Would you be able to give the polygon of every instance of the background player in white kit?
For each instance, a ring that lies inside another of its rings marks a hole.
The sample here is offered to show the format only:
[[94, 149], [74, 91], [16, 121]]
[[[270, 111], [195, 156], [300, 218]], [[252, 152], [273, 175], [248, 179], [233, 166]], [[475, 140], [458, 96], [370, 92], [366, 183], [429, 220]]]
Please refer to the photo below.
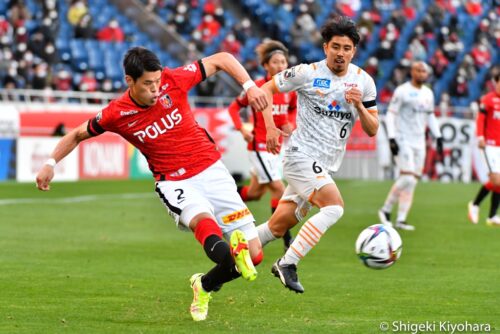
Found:
[[[305, 209], [311, 204], [320, 208], [320, 212], [311, 217], [302, 227], [285, 255], [274, 263], [272, 271], [287, 288], [300, 293], [305, 291], [298, 279], [296, 265], [318, 242], [320, 238], [343, 214], [343, 202], [340, 192], [330, 174], [340, 167], [354, 122], [359, 117], [364, 131], [370, 136], [374, 136], [377, 132], [379, 124], [376, 106], [376, 89], [373, 79], [358, 66], [351, 64], [360, 37], [353, 22], [346, 17], [339, 17], [323, 25], [321, 31], [326, 59], [316, 63], [299, 65], [278, 74], [269, 82], [262, 86], [270, 101], [272, 95], [278, 92], [296, 91], [298, 95], [297, 127], [289, 139], [284, 156], [284, 175], [288, 185], [277, 209], [268, 222], [258, 226], [259, 237], [263, 245], [283, 235], [285, 231], [298, 223], [306, 213]], [[273, 153], [277, 153], [279, 146], [279, 137], [282, 133], [274, 124], [269, 106], [263, 111], [267, 132], [267, 149]]]
[[412, 204], [415, 187], [421, 176], [424, 166], [426, 150], [425, 143], [425, 133], [428, 125], [433, 136], [437, 141], [437, 149], [439, 156], [443, 158], [443, 144], [438, 123], [434, 114], [434, 95], [431, 89], [424, 85], [429, 75], [428, 66], [423, 62], [419, 61], [413, 63], [411, 67], [411, 80], [397, 87], [389, 105], [386, 118], [386, 126], [392, 154], [396, 157], [396, 161], [399, 168], [399, 176], [391, 189], [383, 206], [377, 213], [382, 224], [392, 225], [390, 217], [394, 204], [398, 203], [398, 213], [395, 227], [406, 230], [414, 230], [415, 226], [407, 224], [406, 219]]

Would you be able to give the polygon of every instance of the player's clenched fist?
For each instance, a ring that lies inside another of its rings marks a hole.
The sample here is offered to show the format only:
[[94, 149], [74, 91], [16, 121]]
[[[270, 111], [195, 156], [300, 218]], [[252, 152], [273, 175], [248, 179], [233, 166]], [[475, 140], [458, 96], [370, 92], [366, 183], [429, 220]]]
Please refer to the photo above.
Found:
[[53, 167], [48, 165], [44, 165], [40, 170], [37, 175], [36, 179], [37, 187], [39, 190], [46, 191], [50, 190], [50, 182], [53, 178], [54, 176], [54, 169]]
[[268, 101], [265, 92], [260, 88], [256, 86], [254, 86], [247, 90], [247, 95], [249, 103], [252, 107], [258, 111], [262, 111], [267, 107], [268, 103]]
[[288, 136], [288, 135], [284, 133], [279, 129], [275, 127], [273, 128], [266, 128], [267, 133], [266, 134], [266, 143], [267, 151], [274, 154], [279, 154], [280, 148], [280, 141], [279, 139], [281, 135]]

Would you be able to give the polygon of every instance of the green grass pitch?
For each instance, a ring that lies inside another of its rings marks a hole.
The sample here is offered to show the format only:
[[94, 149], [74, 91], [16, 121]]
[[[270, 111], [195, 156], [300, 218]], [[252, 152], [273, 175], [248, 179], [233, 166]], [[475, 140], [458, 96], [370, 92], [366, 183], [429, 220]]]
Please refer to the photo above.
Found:
[[[187, 279], [194, 273], [207, 271], [212, 265], [191, 234], [178, 231], [154, 192], [152, 181], [94, 181], [73, 183], [54, 183], [49, 193], [38, 192], [33, 184], [0, 183], [0, 333], [257, 333], [383, 333], [379, 328], [381, 321], [411, 323], [448, 321], [452, 323], [489, 323], [493, 332], [500, 332], [500, 230], [486, 226], [484, 222], [490, 199], [482, 203], [481, 223], [475, 226], [466, 221], [466, 204], [477, 192], [479, 185], [423, 183], [418, 185], [409, 222], [418, 226], [415, 232], [401, 232], [404, 253], [392, 268], [377, 271], [364, 267], [354, 253], [354, 241], [362, 228], [378, 222], [376, 213], [392, 183], [387, 182], [338, 181], [346, 205], [344, 217], [326, 233], [318, 245], [300, 264], [298, 274], [307, 292], [300, 296], [286, 289], [270, 273], [270, 266], [282, 252], [282, 241], [276, 241], [265, 248], [265, 260], [258, 268], [260, 277], [254, 282], [237, 280], [225, 285], [221, 291], [213, 294], [208, 319], [200, 323], [192, 322], [188, 309], [193, 295]], [[269, 200], [248, 204], [259, 224], [268, 218]]]

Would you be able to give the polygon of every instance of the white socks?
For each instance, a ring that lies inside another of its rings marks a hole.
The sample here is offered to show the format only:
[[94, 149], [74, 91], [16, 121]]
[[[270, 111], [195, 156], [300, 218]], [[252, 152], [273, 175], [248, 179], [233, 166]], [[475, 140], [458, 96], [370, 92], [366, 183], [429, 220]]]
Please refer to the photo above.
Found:
[[390, 213], [392, 210], [395, 203], [399, 202], [398, 210], [398, 214], [397, 221], [405, 221], [412, 204], [414, 191], [418, 181], [415, 176], [406, 174], [400, 176], [396, 181], [392, 187], [384, 204], [382, 210]]
[[342, 207], [337, 205], [336, 205], [322, 207], [319, 212], [313, 216], [302, 226], [290, 247], [281, 260], [280, 263], [285, 264], [297, 264], [300, 260], [303, 257], [318, 243], [322, 235], [333, 225], [340, 219], [344, 211]]
[[256, 227], [257, 228], [258, 236], [263, 247], [268, 243], [272, 241], [277, 239], [272, 233], [268, 225], [268, 221], [264, 222], [266, 223], [261, 224]]

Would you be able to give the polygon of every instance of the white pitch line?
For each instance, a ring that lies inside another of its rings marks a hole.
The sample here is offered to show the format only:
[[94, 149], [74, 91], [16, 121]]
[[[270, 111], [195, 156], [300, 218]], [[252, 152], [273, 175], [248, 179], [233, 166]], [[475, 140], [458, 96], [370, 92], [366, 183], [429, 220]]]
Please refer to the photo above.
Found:
[[130, 199], [147, 198], [151, 198], [155, 197], [153, 193], [124, 193], [122, 194], [108, 194], [102, 195], [96, 194], [80, 196], [60, 198], [20, 198], [0, 199], [0, 205], [7, 205], [30, 204], [53, 204], [76, 203], [87, 202], [100, 200], [113, 199]]

